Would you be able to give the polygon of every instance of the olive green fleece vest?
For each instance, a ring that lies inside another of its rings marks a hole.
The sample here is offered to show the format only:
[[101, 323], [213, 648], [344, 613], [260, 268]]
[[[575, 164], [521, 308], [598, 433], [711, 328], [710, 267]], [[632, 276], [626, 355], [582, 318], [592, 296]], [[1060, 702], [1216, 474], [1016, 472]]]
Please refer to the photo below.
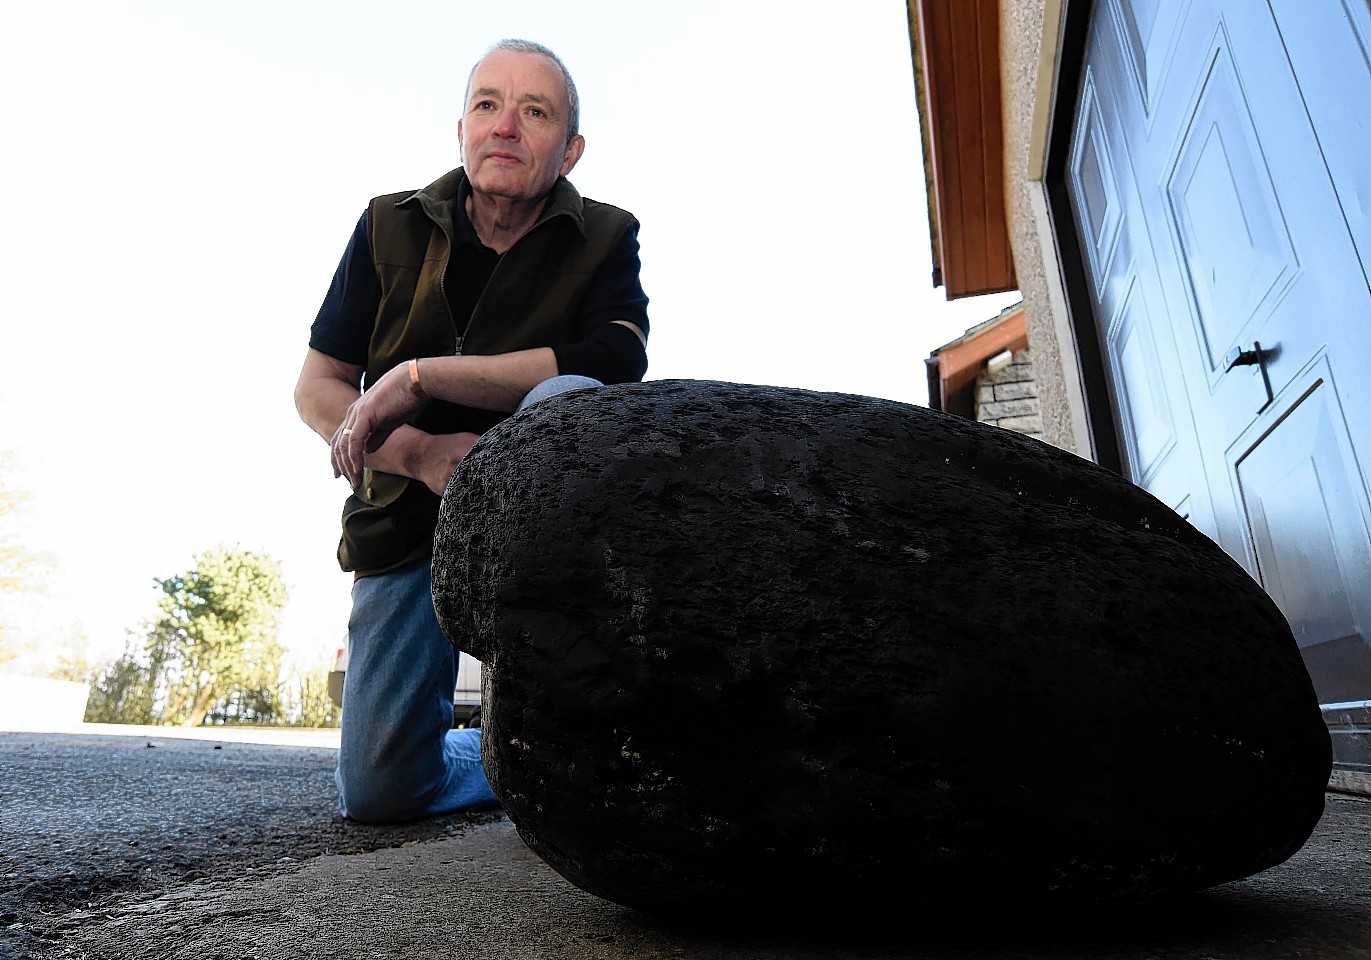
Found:
[[[568, 181], [559, 178], [537, 223], [500, 259], [460, 339], [442, 283], [450, 255], [458, 187], [466, 175], [460, 167], [421, 190], [372, 199], [369, 210], [371, 252], [382, 294], [368, 353], [364, 386], [411, 358], [463, 354], [491, 355], [572, 341], [581, 335], [573, 327], [579, 304], [590, 280], [635, 220], [630, 213], [580, 196]], [[439, 500], [422, 482], [366, 469], [361, 486], [345, 503], [338, 559], [343, 569], [365, 576], [397, 570], [430, 556]], [[483, 432], [509, 415], [429, 400], [409, 420], [430, 433]]]

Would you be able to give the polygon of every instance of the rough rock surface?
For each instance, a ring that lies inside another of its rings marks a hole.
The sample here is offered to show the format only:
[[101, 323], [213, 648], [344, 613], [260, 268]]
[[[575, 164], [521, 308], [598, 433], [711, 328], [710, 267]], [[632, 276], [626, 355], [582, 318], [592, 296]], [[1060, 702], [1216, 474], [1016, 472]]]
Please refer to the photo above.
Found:
[[444, 500], [435, 551], [435, 601], [447, 635], [485, 662], [484, 766], [525, 842], [573, 883], [610, 900], [651, 910], [828, 913], [854, 909], [906, 923], [912, 906], [991, 895], [1020, 906], [1134, 901], [1245, 877], [1290, 857], [1319, 821], [1330, 764], [1329, 738], [1287, 623], [1242, 568], [1153, 497], [1101, 468], [1037, 441], [918, 407], [868, 398], [702, 381], [664, 381], [572, 393], [536, 405], [487, 434], [458, 470]]

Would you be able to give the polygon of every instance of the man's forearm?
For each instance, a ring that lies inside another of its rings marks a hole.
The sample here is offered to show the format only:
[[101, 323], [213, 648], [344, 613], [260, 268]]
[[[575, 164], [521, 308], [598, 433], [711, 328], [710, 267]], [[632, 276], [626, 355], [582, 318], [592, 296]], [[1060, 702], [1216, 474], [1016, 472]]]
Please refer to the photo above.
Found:
[[503, 412], [513, 412], [524, 396], [538, 384], [558, 374], [556, 358], [552, 348], [542, 347], [497, 355], [463, 355], [443, 357], [419, 358], [417, 366], [420, 386], [424, 394], [433, 398], [474, 408]]

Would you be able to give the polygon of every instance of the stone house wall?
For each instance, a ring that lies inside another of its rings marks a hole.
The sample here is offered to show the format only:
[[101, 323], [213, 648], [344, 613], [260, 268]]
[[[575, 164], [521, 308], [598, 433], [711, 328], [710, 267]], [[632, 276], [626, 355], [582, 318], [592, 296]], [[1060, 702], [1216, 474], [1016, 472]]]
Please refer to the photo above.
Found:
[[1043, 440], [1043, 420], [1031, 347], [1014, 353], [1011, 363], [993, 375], [983, 371], [977, 379], [976, 391], [975, 416], [978, 421], [1018, 432]]

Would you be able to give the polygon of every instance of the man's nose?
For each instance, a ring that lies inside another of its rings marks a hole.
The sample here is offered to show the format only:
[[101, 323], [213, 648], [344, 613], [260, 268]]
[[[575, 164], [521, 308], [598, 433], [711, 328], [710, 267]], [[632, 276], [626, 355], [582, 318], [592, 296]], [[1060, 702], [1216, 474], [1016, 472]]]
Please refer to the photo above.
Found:
[[517, 111], [505, 109], [500, 111], [493, 128], [493, 133], [498, 136], [506, 138], [513, 138], [519, 135]]

